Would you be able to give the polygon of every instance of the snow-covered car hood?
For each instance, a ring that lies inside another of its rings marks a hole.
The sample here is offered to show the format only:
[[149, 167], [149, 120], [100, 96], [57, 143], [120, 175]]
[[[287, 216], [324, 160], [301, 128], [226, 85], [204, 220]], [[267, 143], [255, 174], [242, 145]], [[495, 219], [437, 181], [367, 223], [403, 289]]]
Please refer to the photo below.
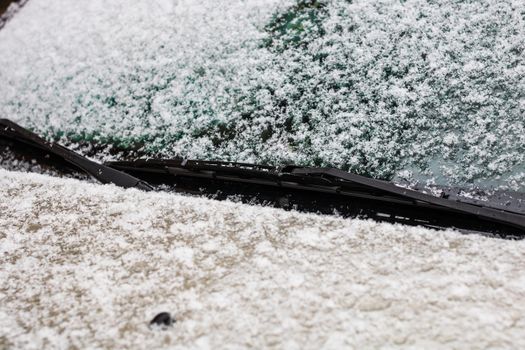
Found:
[[[525, 242], [500, 240], [471, 235], [301, 213], [163, 193], [150, 193], [45, 176], [0, 170], [0, 347], [9, 348], [236, 348], [240, 347], [273, 348], [473, 348], [524, 348], [525, 317]], [[161, 310], [171, 312], [178, 322], [166, 331], [150, 330], [148, 321]]]

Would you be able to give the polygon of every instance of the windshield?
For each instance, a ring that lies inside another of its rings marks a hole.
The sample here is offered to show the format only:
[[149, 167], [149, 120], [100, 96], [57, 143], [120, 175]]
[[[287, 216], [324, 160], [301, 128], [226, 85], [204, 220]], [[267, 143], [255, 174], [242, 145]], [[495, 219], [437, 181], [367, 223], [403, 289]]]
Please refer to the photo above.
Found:
[[31, 0], [0, 32], [0, 114], [87, 155], [95, 144], [99, 160], [118, 159], [114, 149], [139, 149], [143, 155], [223, 160], [276, 165], [292, 163], [313, 166], [329, 166], [372, 177], [407, 184], [436, 184], [463, 187], [525, 191], [525, 67], [524, 63], [525, 3], [521, 1], [342, 1], [271, 0], [229, 1], [139, 1], [131, 8], [125, 0], [106, 3]]

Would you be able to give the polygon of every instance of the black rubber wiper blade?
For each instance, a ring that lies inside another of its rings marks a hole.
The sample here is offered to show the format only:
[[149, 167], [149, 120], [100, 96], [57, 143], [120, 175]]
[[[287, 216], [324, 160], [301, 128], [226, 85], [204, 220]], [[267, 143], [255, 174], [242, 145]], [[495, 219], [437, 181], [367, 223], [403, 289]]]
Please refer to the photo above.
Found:
[[328, 168], [297, 168], [293, 170], [293, 174], [314, 175], [320, 175], [327, 176], [342, 180], [358, 183], [362, 185], [413, 200], [416, 205], [421, 202], [456, 211], [471, 214], [481, 218], [512, 225], [518, 228], [525, 230], [525, 216], [518, 213], [495, 209], [487, 206], [470, 204], [437, 197], [397, 186], [394, 184], [369, 178], [354, 174], [348, 173], [338, 169]]
[[42, 138], [30, 131], [7, 119], [0, 119], [0, 137], [9, 139], [46, 152], [58, 157], [96, 179], [103, 183], [111, 183], [124, 188], [136, 188], [148, 191], [153, 189], [147, 183], [126, 173], [92, 161], [54, 142], [50, 142]]
[[[401, 187], [389, 182], [373, 179], [331, 168], [315, 168], [295, 166], [276, 167], [262, 166], [242, 163], [173, 159], [140, 159], [135, 161], [111, 162], [105, 164], [127, 172], [154, 184], [170, 185], [177, 191], [202, 194], [215, 196], [214, 191], [222, 193], [221, 198], [238, 195], [247, 196], [247, 202], [251, 202], [253, 198], [276, 202], [278, 207], [283, 199], [309, 211], [327, 212], [326, 208], [333, 208], [339, 212], [347, 206], [352, 215], [363, 216], [385, 221], [397, 222], [434, 227], [454, 227], [469, 230], [489, 232], [514, 232], [510, 235], [525, 237], [525, 215], [511, 211], [438, 197]], [[505, 227], [504, 231], [498, 228]]]
[[439, 228], [452, 227], [467, 232], [473, 231], [512, 238], [525, 238], [525, 214], [519, 212], [519, 207], [490, 207], [481, 201], [463, 202], [454, 196], [442, 198], [401, 187], [389, 182], [373, 179], [331, 168], [317, 168], [294, 166], [275, 167], [243, 163], [178, 159], [140, 159], [132, 161], [109, 162], [103, 165], [92, 161], [56, 143], [50, 142], [6, 119], [0, 119], [0, 144], [5, 141], [17, 144], [19, 148], [30, 147], [29, 156], [34, 159], [38, 150], [45, 155], [51, 155], [63, 165], [69, 164], [104, 183], [111, 183], [125, 188], [134, 187], [144, 190], [163, 189], [208, 196], [218, 199], [237, 199], [243, 202], [270, 205], [286, 209], [296, 209], [301, 211], [331, 214], [335, 212], [344, 216], [371, 218], [375, 220]]

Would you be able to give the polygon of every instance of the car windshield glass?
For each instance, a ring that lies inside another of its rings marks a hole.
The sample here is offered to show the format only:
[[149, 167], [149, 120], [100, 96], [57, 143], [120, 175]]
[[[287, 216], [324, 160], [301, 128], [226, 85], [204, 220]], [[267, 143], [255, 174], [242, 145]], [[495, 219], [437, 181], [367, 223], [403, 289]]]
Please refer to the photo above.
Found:
[[0, 114], [38, 133], [98, 160], [120, 160], [123, 150], [136, 150], [140, 155], [233, 161], [275, 165], [329, 166], [362, 175], [412, 186], [435, 184], [460, 187], [468, 190], [476, 188], [525, 191], [525, 43], [525, 1], [405, 1], [255, 0], [236, 2], [227, 0], [199, 1], [139, 1], [132, 6], [123, 0], [107, 2], [30, 0], [0, 31]]

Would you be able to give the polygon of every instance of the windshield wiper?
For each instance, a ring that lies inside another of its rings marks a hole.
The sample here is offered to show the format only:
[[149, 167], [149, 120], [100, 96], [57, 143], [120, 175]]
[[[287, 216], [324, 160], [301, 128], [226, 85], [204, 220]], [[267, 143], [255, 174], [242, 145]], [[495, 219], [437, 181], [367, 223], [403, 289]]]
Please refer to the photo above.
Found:
[[389, 182], [369, 178], [331, 168], [317, 168], [294, 166], [275, 167], [242, 163], [177, 159], [141, 159], [130, 161], [107, 162], [103, 165], [92, 161], [55, 143], [49, 142], [8, 120], [0, 120], [0, 136], [49, 153], [80, 169], [105, 183], [112, 183], [124, 187], [135, 187], [146, 190], [152, 189], [173, 191], [207, 196], [217, 199], [232, 199], [247, 203], [268, 205], [281, 208], [326, 214], [337, 214], [347, 217], [371, 218], [376, 220], [437, 228], [451, 227], [466, 232], [477, 232], [509, 238], [525, 238], [525, 213], [520, 198], [516, 199], [516, 204], [508, 207], [487, 202], [470, 200], [448, 194], [438, 197], [401, 187]]
[[490, 203], [484, 203], [479, 201], [475, 204], [433, 196], [398, 186], [388, 182], [369, 178], [331, 168], [317, 168], [294, 166], [274, 167], [240, 163], [209, 161], [197, 161], [181, 159], [158, 160], [152, 159], [140, 159], [132, 161], [108, 162], [107, 165], [140, 178], [151, 184], [176, 191], [212, 196], [219, 199], [235, 198], [245, 202], [266, 204], [287, 209], [295, 209], [303, 211], [340, 214], [344, 216], [359, 216], [378, 220], [431, 227], [454, 227], [466, 231], [489, 232], [505, 236], [525, 237], [525, 214], [517, 211], [514, 207], [509, 210], [490, 207]]

